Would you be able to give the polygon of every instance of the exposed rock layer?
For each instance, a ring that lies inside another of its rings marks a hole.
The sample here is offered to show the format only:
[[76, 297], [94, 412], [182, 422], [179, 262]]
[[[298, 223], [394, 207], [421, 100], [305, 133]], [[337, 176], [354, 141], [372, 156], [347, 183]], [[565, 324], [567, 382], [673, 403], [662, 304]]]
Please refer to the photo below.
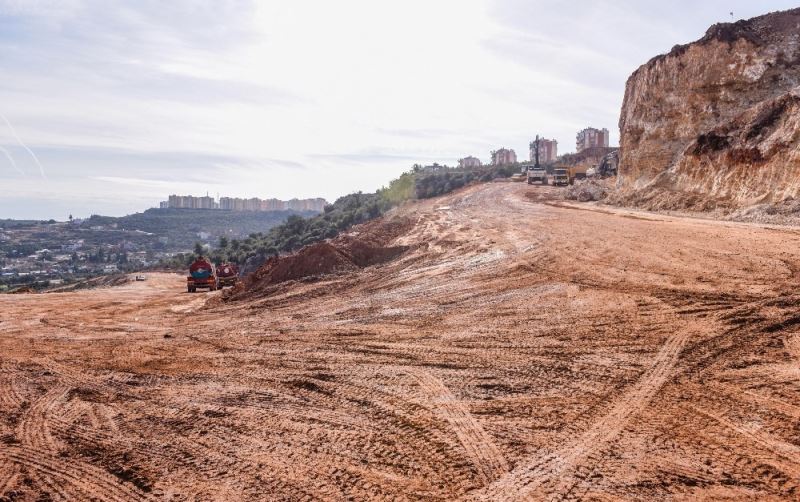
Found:
[[617, 201], [658, 209], [734, 209], [767, 202], [778, 202], [800, 196], [800, 8], [729, 24], [713, 25], [700, 41], [674, 48], [669, 54], [656, 57], [635, 71], [628, 80], [620, 119], [621, 151]]

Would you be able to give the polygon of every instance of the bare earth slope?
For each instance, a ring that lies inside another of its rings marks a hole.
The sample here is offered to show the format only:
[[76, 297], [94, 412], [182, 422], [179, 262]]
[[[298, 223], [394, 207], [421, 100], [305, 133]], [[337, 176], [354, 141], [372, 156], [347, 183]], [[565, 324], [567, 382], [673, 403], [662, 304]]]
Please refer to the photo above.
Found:
[[654, 58], [636, 71], [628, 80], [620, 119], [621, 147], [618, 202], [656, 209], [732, 210], [763, 203], [776, 203], [800, 196], [800, 96], [800, 8], [738, 22], [713, 25], [700, 41], [675, 48], [668, 54]]
[[800, 492], [800, 312], [796, 290], [800, 268], [800, 235], [797, 230], [659, 216], [550, 201], [556, 189], [497, 183], [470, 187], [450, 196], [404, 207], [391, 217], [414, 221], [390, 245], [409, 247], [398, 259], [314, 281], [287, 282], [269, 294], [228, 303], [204, 301], [218, 295], [186, 294], [179, 276], [151, 275], [147, 282], [76, 293], [0, 296], [0, 500], [74, 500], [284, 500], [409, 499], [443, 500], [590, 499], [797, 499]]

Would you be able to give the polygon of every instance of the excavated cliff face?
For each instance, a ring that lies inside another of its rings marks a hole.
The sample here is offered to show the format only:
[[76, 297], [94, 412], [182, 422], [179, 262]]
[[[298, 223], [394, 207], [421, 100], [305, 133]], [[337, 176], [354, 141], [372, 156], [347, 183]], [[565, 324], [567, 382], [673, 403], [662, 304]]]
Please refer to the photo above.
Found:
[[655, 209], [732, 210], [757, 204], [780, 202], [800, 195], [800, 8], [730, 24], [713, 25], [701, 40], [684, 46], [677, 46], [668, 54], [656, 57], [638, 69], [628, 80], [620, 119], [621, 141], [620, 167], [615, 201]]

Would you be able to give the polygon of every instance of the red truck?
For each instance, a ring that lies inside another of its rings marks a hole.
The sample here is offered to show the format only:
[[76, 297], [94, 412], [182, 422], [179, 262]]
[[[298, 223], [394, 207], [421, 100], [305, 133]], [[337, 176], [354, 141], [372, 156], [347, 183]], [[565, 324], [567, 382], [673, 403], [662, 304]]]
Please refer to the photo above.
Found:
[[234, 286], [238, 282], [239, 276], [239, 270], [237, 264], [227, 263], [222, 263], [216, 267], [216, 272], [220, 289], [224, 288], [226, 286]]
[[199, 288], [206, 288], [210, 291], [216, 291], [219, 287], [219, 282], [214, 265], [204, 257], [200, 256], [191, 264], [189, 270], [190, 274], [187, 278], [187, 291], [191, 293], [195, 292]]

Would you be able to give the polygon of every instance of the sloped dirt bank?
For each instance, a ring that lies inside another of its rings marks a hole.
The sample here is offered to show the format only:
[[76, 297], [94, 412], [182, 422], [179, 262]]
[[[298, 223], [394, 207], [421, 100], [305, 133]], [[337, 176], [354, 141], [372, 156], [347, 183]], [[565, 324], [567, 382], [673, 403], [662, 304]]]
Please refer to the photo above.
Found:
[[350, 272], [366, 267], [386, 262], [398, 257], [408, 250], [409, 246], [391, 245], [392, 241], [414, 225], [412, 220], [399, 217], [384, 217], [358, 226], [347, 233], [332, 240], [311, 244], [288, 256], [271, 257], [255, 272], [246, 278], [240, 286], [232, 290], [226, 298], [232, 300], [243, 300], [265, 295], [274, 290], [276, 285], [292, 280], [311, 280], [329, 275]]

